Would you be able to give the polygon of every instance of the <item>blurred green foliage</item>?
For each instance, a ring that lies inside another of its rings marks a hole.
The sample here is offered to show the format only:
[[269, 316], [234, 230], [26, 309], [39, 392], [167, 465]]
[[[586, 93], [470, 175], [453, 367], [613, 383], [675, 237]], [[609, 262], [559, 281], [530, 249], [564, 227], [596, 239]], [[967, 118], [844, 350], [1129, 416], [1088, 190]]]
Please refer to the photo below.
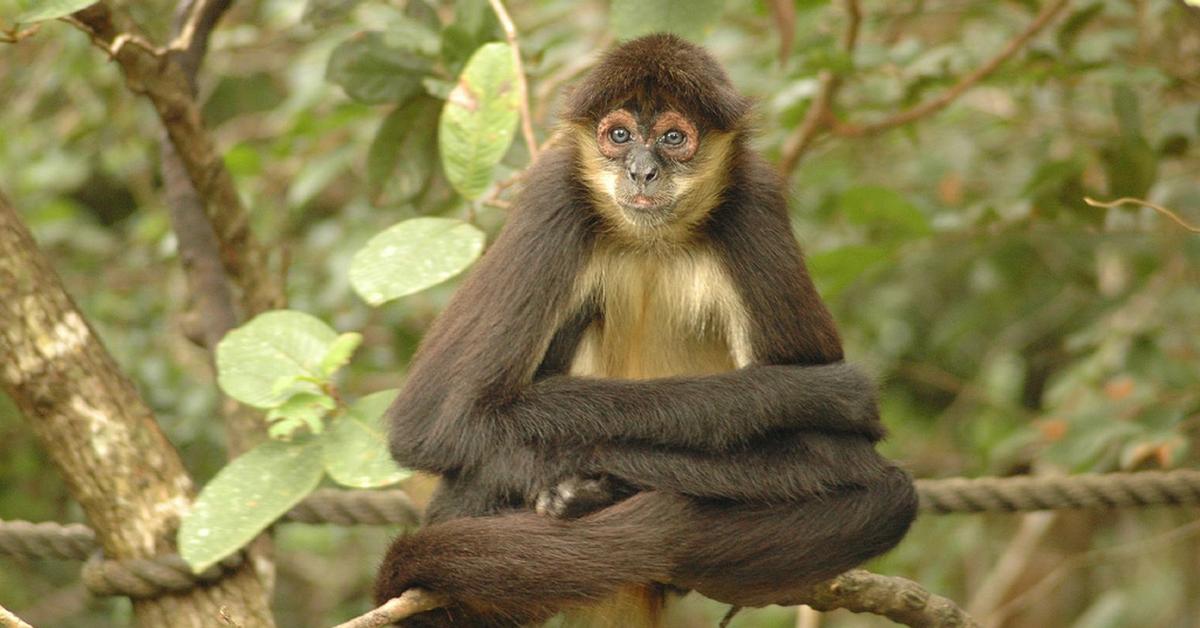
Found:
[[[1100, 471], [1196, 465], [1200, 403], [1200, 240], [1151, 210], [1092, 208], [1081, 197], [1144, 196], [1200, 224], [1200, 10], [1177, 0], [1080, 1], [999, 70], [942, 111], [882, 135], [820, 142], [792, 176], [793, 225], [847, 341], [849, 358], [870, 365], [882, 383], [885, 418], [893, 432], [885, 450], [922, 476]], [[200, 82], [206, 118], [264, 242], [289, 252], [289, 305], [365, 338], [342, 385], [354, 397], [399, 385], [414, 345], [453, 289], [454, 281], [375, 309], [354, 294], [348, 278], [353, 256], [373, 235], [403, 219], [429, 215], [466, 219], [491, 234], [504, 220], [497, 203], [462, 201], [442, 171], [434, 120], [474, 50], [504, 36], [487, 2], [245, 0], [236, 4], [215, 36]], [[33, 35], [0, 49], [0, 186], [20, 209], [97, 331], [144, 395], [200, 483], [225, 464], [218, 394], [207, 356], [183, 337], [189, 302], [162, 195], [158, 163], [159, 122], [145, 100], [129, 91], [115, 65], [68, 24], [48, 21]], [[764, 4], [727, 0], [701, 16], [661, 13], [724, 61], [735, 84], [757, 101], [758, 146], [773, 160], [809, 107], [821, 70], [844, 76], [834, 112], [844, 122], [873, 121], [934, 96], [999, 50], [1034, 17], [1041, 3], [944, 0], [864, 1], [861, 40], [852, 56], [840, 51], [841, 3], [797, 0], [794, 45], [782, 64], [775, 20]], [[1200, 545], [1194, 535], [1162, 543], [1137, 544], [1187, 521], [1193, 511], [1058, 513], [1048, 533], [1031, 547], [1009, 548], [1020, 517], [953, 516], [921, 519], [904, 544], [872, 567], [910, 577], [969, 606], [1005, 555], [1028, 553], [1012, 591], [1026, 591], [1068, 558], [1094, 547], [1131, 547], [1067, 565], [1068, 578], [1012, 607], [1007, 626], [1191, 626], [1200, 613]], [[326, 626], [365, 610], [370, 579], [389, 530], [281, 525], [278, 532], [277, 615], [282, 626]], [[506, 3], [520, 31], [537, 139], [548, 139], [562, 95], [598, 50], [654, 21], [629, 1], [512, 0]], [[37, 625], [102, 626], [128, 622], [128, 602], [84, 600], [73, 563], [19, 561], [0, 557], [0, 599]], [[81, 516], [8, 400], [0, 399], [0, 519], [81, 520]], [[164, 41], [173, 2], [149, 0], [126, 7], [155, 39]], [[790, 610], [744, 611], [733, 626], [792, 626]], [[516, 140], [491, 175], [503, 182], [528, 164], [527, 148]], [[720, 617], [719, 605], [690, 601], [679, 608], [679, 626]], [[838, 612], [824, 626], [885, 626], [884, 620]], [[28, 8], [18, 0], [0, 0], [0, 17]]]

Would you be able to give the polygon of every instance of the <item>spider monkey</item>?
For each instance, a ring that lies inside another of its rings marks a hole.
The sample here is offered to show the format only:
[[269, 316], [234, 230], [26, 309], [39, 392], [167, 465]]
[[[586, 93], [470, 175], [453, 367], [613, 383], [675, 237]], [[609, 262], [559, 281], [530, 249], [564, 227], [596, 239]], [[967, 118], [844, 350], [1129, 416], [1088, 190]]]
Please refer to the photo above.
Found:
[[532, 164], [505, 227], [427, 334], [411, 366], [404, 389], [389, 411], [391, 453], [400, 464], [441, 475], [423, 530], [394, 540], [379, 571], [375, 594], [380, 603], [415, 586], [442, 593], [453, 605], [405, 620], [407, 626], [512, 626], [537, 623], [565, 610], [616, 626], [654, 625], [668, 590], [692, 589], [719, 601], [746, 606], [794, 603], [797, 589], [842, 572], [898, 544], [915, 515], [916, 498], [910, 475], [877, 453], [873, 445], [883, 436], [873, 383], [845, 361], [833, 320], [816, 292], [790, 228], [783, 184], [749, 146], [748, 101], [735, 91], [723, 70], [705, 50], [671, 35], [637, 38], [610, 51], [568, 97], [557, 138]]

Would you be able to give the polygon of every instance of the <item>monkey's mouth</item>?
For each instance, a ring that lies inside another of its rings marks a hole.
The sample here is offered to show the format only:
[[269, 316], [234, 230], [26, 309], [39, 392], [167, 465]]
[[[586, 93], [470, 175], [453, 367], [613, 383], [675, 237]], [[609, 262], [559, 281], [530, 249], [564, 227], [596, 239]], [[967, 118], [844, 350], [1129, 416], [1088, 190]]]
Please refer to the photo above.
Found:
[[627, 196], [619, 201], [624, 209], [635, 213], [658, 212], [669, 208], [670, 204], [670, 198], [663, 195], [649, 195], [637, 193]]

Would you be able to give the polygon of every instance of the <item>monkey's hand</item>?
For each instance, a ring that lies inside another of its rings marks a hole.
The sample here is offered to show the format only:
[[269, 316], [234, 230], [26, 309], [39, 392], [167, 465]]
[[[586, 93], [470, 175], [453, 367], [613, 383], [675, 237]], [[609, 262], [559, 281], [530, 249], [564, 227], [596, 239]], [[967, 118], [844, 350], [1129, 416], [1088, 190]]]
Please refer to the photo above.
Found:
[[555, 486], [541, 490], [537, 495], [535, 501], [535, 510], [539, 514], [559, 519], [572, 519], [581, 517], [613, 504], [627, 496], [616, 484], [615, 480], [609, 476], [594, 478], [585, 478], [574, 476], [561, 481]]

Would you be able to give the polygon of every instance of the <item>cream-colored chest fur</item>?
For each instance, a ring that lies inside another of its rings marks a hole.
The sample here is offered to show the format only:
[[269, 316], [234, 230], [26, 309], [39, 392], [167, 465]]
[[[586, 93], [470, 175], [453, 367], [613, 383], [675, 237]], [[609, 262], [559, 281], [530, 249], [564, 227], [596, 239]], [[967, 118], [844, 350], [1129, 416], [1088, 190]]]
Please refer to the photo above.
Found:
[[585, 293], [599, 303], [602, 316], [586, 330], [570, 367], [573, 375], [640, 379], [678, 375], [696, 375], [730, 370], [751, 363], [745, 310], [721, 262], [703, 247], [648, 251], [616, 247], [601, 247], [590, 262], [583, 281]]

